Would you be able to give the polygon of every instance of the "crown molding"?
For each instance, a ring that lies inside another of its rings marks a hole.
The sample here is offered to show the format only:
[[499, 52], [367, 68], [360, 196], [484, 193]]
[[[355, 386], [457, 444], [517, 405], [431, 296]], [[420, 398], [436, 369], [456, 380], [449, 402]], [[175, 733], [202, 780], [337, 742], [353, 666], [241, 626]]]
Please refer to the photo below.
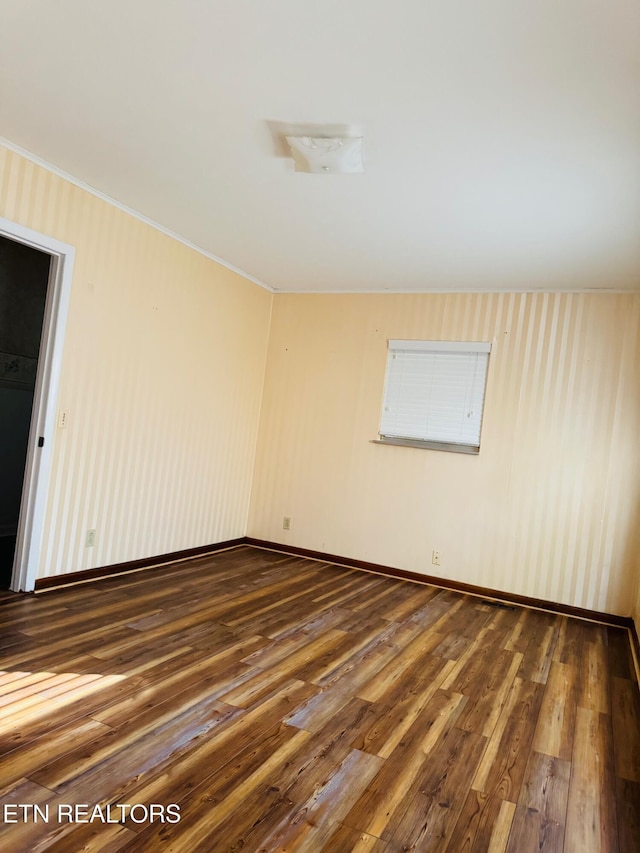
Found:
[[0, 137], [0, 145], [42, 168], [109, 204], [189, 248], [195, 251], [212, 261], [239, 275], [249, 281], [272, 293], [275, 292], [273, 288], [254, 276], [195, 244], [168, 228], [77, 178], [29, 151], [3, 137]]

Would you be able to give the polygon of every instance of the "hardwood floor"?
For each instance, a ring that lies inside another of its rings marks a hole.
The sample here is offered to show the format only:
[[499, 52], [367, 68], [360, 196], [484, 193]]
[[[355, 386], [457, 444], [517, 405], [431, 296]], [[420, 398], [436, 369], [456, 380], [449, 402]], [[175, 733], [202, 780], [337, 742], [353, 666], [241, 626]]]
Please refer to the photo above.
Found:
[[[538, 611], [495, 607], [465, 595], [248, 547], [242, 547], [180, 564], [30, 596], [6, 596], [0, 604], [0, 847], [4, 851], [232, 851], [391, 852], [395, 851], [625, 853], [640, 851], [640, 700], [626, 631]], [[123, 820], [118, 804], [136, 805]], [[70, 809], [80, 803], [89, 809], [76, 815]]]

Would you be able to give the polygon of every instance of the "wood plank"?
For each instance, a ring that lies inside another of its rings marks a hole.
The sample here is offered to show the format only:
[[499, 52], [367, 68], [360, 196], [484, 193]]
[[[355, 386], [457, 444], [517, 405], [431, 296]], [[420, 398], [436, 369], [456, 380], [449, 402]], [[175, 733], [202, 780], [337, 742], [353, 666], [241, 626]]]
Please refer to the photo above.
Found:
[[337, 822], [328, 822], [326, 832], [317, 839], [317, 846], [309, 850], [308, 853], [384, 853], [389, 850], [387, 843], [373, 836], [358, 831]]
[[[285, 797], [295, 803], [295, 807], [285, 816], [265, 835], [257, 832], [245, 833], [240, 837], [246, 846], [267, 850], [301, 850], [316, 851], [326, 842], [324, 829], [331, 821], [340, 820], [351, 808], [362, 790], [380, 769], [381, 760], [356, 750], [349, 750], [348, 754], [333, 768], [322, 766], [310, 772], [308, 766], [295, 784], [286, 790]], [[303, 796], [296, 786], [304, 779]]]
[[353, 828], [378, 837], [387, 837], [386, 830], [397, 810], [401, 810], [406, 797], [412, 789], [427, 758], [440, 738], [444, 738], [453, 727], [467, 699], [459, 694], [449, 694], [439, 690], [422, 712], [386, 761], [384, 766], [349, 812], [343, 819], [344, 823]]
[[387, 643], [379, 643], [368, 649], [364, 655], [354, 657], [343, 671], [334, 675], [332, 681], [319, 686], [319, 692], [290, 713], [285, 719], [288, 724], [314, 731], [321, 729], [349, 700], [353, 696], [359, 695], [361, 686], [373, 678], [398, 651]]
[[458, 691], [471, 698], [458, 724], [461, 729], [473, 731], [488, 737], [492, 734], [509, 695], [517, 673], [521, 667], [523, 657], [521, 653], [502, 651], [496, 655], [490, 672], [480, 671], [465, 685], [458, 687]]
[[407, 586], [402, 588], [403, 592], [403, 600], [396, 603], [391, 603], [391, 607], [383, 611], [381, 615], [390, 621], [397, 622], [403, 622], [419, 611], [432, 599], [438, 595], [439, 591], [434, 587], [412, 584], [407, 584]]
[[577, 701], [579, 707], [597, 712], [610, 713], [610, 692], [607, 647], [601, 643], [588, 641], [583, 644], [584, 654], [582, 659], [577, 668], [578, 682], [578, 694]]
[[511, 607], [491, 607], [492, 612], [490, 620], [485, 627], [493, 630], [506, 631], [509, 636], [520, 619], [524, 607], [516, 606]]
[[533, 752], [529, 761], [514, 818], [507, 848], [508, 853], [520, 853], [527, 850], [536, 850], [542, 853], [562, 853], [564, 846], [565, 828], [570, 775], [571, 769], [570, 762], [561, 760], [555, 757]]
[[466, 651], [459, 657], [451, 671], [449, 676], [443, 686], [444, 689], [455, 689], [459, 687], [464, 687], [474, 682], [479, 683], [482, 672], [488, 673], [491, 669], [490, 662], [502, 648], [505, 637], [503, 633], [485, 628], [482, 628]]
[[557, 642], [553, 655], [553, 662], [567, 664], [575, 666], [583, 659], [583, 644], [590, 634], [588, 624], [580, 620], [566, 616], [558, 617], [559, 630]]
[[56, 660], [66, 660], [90, 648], [95, 650], [109, 642], [114, 642], [119, 639], [128, 640], [132, 635], [131, 629], [127, 627], [126, 622], [121, 623], [115, 622], [109, 626], [98, 628], [92, 631], [88, 631], [72, 639], [65, 637], [56, 642], [43, 643], [42, 639], [31, 638], [31, 642], [24, 648], [3, 656], [3, 669], [19, 668], [31, 671], [42, 668], [49, 669], [52, 658]]
[[420, 671], [416, 672], [417, 666], [406, 673], [406, 681], [394, 685], [380, 697], [376, 706], [378, 710], [372, 723], [368, 730], [352, 740], [352, 746], [385, 758], [390, 756], [427, 705], [435, 695], [446, 678], [453, 662], [435, 658], [420, 661]]
[[117, 795], [118, 801], [149, 803], [166, 800], [166, 791], [170, 788], [172, 801], [186, 808], [195, 791], [207, 791], [208, 802], [217, 803], [232, 795], [235, 789], [262, 767], [266, 756], [280, 755], [285, 760], [302, 750], [311, 738], [311, 734], [282, 724], [269, 725], [270, 720], [254, 721], [252, 737], [244, 737], [244, 732], [240, 732], [241, 739], [237, 742], [223, 730], [219, 738], [202, 739], [186, 752], [163, 765], [122, 783], [110, 797], [112, 802]]
[[532, 615], [530, 610], [523, 608], [518, 613], [518, 618], [516, 622], [509, 633], [509, 637], [505, 643], [504, 648], [510, 651], [525, 653], [529, 644], [529, 626]]
[[515, 805], [507, 800], [502, 800], [499, 815], [494, 825], [487, 849], [487, 853], [505, 853], [512, 825], [515, 809]]
[[[444, 661], [432, 658], [429, 654], [440, 641], [440, 634], [434, 631], [418, 636], [404, 647], [398, 654], [394, 655], [387, 665], [378, 672], [376, 678], [362, 687], [358, 694], [361, 698], [371, 702], [382, 701], [384, 705], [389, 703], [389, 697], [395, 689], [399, 682], [404, 682], [407, 677], [411, 679], [415, 674], [416, 668], [431, 665], [435, 673], [444, 667]], [[409, 669], [411, 674], [406, 676]]]
[[94, 712], [93, 718], [113, 728], [122, 728], [143, 714], [150, 716], [157, 712], [153, 709], [161, 708], [159, 712], [170, 716], [178, 708], [186, 709], [204, 698], [218, 698], [221, 693], [228, 691], [239, 684], [245, 683], [253, 674], [253, 670], [240, 662], [235, 662], [225, 665], [226, 661], [211, 660], [209, 661], [197, 660], [186, 665], [182, 671], [173, 672], [162, 681], [161, 686], [155, 682], [142, 683], [137, 691], [129, 693], [119, 701], [111, 703], [108, 707]]
[[486, 750], [472, 784], [473, 789], [516, 803], [518, 799], [542, 699], [543, 686], [533, 682], [516, 678], [509, 697], [487, 746]]
[[616, 628], [609, 626], [607, 628], [607, 640], [608, 668], [611, 677], [617, 677], [637, 681], [631, 648], [631, 641], [629, 630], [621, 628]]
[[207, 703], [200, 703], [177, 716], [161, 717], [156, 721], [153, 715], [142, 715], [123, 731], [113, 730], [96, 738], [90, 748], [77, 747], [68, 751], [63, 757], [44, 764], [30, 775], [33, 779], [53, 790], [61, 792], [76, 791], [94, 802], [99, 802], [108, 795], [108, 787], [131, 774], [134, 768], [138, 776], [150, 769], [162, 766], [169, 758], [174, 759], [190, 746], [192, 741], [210, 734], [212, 730], [237, 716], [238, 712], [213, 700]]
[[16, 749], [0, 760], [0, 788], [15, 783], [20, 779], [28, 777], [43, 765], [60, 759], [74, 748], [84, 749], [103, 734], [111, 730], [107, 726], [90, 718], [63, 726], [31, 742], [27, 748]]
[[640, 718], [640, 694], [637, 683], [624, 678], [613, 677], [611, 681], [612, 691], [612, 720], [615, 756], [615, 772], [618, 777], [635, 782], [640, 782], [640, 727], [637, 722]]
[[616, 850], [618, 837], [615, 798], [615, 785], [613, 767], [613, 749], [610, 717], [590, 709], [579, 707], [577, 712], [567, 815], [565, 847], [566, 853], [594, 853], [606, 850]]
[[445, 635], [444, 637], [433, 650], [433, 655], [444, 657], [450, 660], [458, 660], [467, 650], [472, 645], [472, 639], [453, 632]]
[[[270, 755], [246, 778], [237, 784], [225, 798], [217, 802], [207, 786], [201, 787], [197, 794], [192, 794], [183, 804], [180, 823], [167, 826], [152, 826], [139, 833], [133, 849], [138, 853], [154, 852], [166, 844], [175, 853], [189, 853], [200, 850], [211, 850], [212, 838], [228, 838], [233, 833], [237, 837], [239, 829], [250, 828], [258, 819], [269, 798], [264, 796], [264, 786], [274, 794], [279, 793], [278, 786], [270, 784], [271, 779], [309, 737], [308, 733], [299, 731]], [[201, 808], [203, 801], [207, 803], [206, 809]], [[215, 780], [212, 785], [215, 792]]]
[[471, 789], [468, 794], [446, 849], [452, 853], [484, 853], [491, 850], [502, 853], [505, 851], [516, 805], [508, 801]]
[[5, 707], [0, 712], [0, 734], [9, 733], [17, 726], [27, 724], [38, 720], [48, 715], [57, 708], [73, 703], [77, 700], [102, 691], [121, 679], [120, 676], [81, 675], [69, 674], [71, 677], [63, 677], [50, 683], [45, 680], [42, 690]]
[[107, 825], [97, 822], [85, 825], [59, 826], [58, 831], [43, 839], [41, 843], [36, 843], [29, 853], [39, 853], [46, 850], [50, 853], [105, 853], [116, 853], [135, 841], [135, 834], [127, 827], [120, 825]]
[[547, 680], [553, 654], [557, 640], [559, 627], [556, 623], [541, 628], [531, 636], [518, 675], [524, 679], [529, 679], [538, 683], [545, 684]]
[[[314, 592], [325, 589], [331, 586], [327, 578], [322, 578], [311, 585], [308, 578], [303, 577], [298, 580], [298, 586], [289, 579], [285, 579], [279, 584], [275, 584], [262, 594], [259, 598], [260, 606], [256, 606], [256, 600], [246, 600], [252, 597], [247, 595], [243, 601], [233, 601], [226, 609], [226, 613], [221, 613], [220, 618], [223, 624], [234, 627], [249, 623], [254, 625], [259, 617], [278, 609], [284, 605], [296, 603], [301, 599], [312, 596]], [[282, 595], [282, 587], [290, 590], [288, 595]], [[254, 599], [259, 596], [254, 594]]]
[[139, 687], [140, 679], [124, 679], [87, 697], [77, 697], [65, 704], [57, 707], [50, 702], [43, 716], [16, 721], [12, 729], [4, 733], [0, 732], [0, 756], [8, 754], [13, 750], [75, 721], [90, 717], [94, 713], [125, 696], [127, 697]]
[[392, 848], [431, 851], [444, 851], [448, 847], [457, 821], [464, 806], [466, 795], [465, 784], [479, 762], [487, 740], [482, 736], [453, 727], [442, 740], [441, 748], [433, 752], [428, 762], [422, 767], [413, 790], [396, 811], [382, 833], [382, 838], [389, 841]]
[[[16, 819], [17, 823], [7, 823], [3, 819], [0, 823], [0, 849], [5, 853], [23, 853], [34, 850], [39, 840], [47, 831], [49, 825], [40, 818], [23, 819], [24, 812], [11, 809], [9, 813], [11, 821]], [[55, 794], [49, 790], [27, 779], [22, 779], [0, 791], [0, 809], [4, 816], [4, 807], [25, 804], [32, 806], [38, 806], [43, 811], [53, 804], [55, 800]]]
[[552, 662], [533, 742], [533, 749], [537, 752], [553, 756], [567, 761], [571, 760], [577, 703], [577, 682], [575, 666]]
[[90, 756], [68, 755], [65, 760], [42, 768], [32, 777], [51, 788], [62, 791], [72, 786], [86, 790], [89, 786], [89, 772], [92, 785], [96, 786], [94, 796], [101, 797], [103, 780], [108, 760], [112, 769], [111, 784], [119, 777], [126, 777], [127, 763], [135, 764], [141, 773], [154, 768], [161, 769], [165, 762], [180, 755], [183, 749], [206, 736], [220, 745], [233, 738], [238, 749], [251, 735], [251, 729], [259, 726], [267, 730], [278, 722], [291, 702], [305, 698], [314, 690], [313, 686], [290, 682], [271, 698], [250, 711], [244, 712], [220, 702], [214, 697], [201, 698], [178, 716], [173, 708], [165, 703], [133, 719], [130, 724], [115, 731], [111, 737], [104, 736], [99, 743], [95, 743]]
[[618, 826], [618, 846], [619, 853], [637, 853], [640, 849], [640, 783], [618, 778], [616, 782], [616, 799]]
[[322, 686], [334, 683], [340, 679], [365, 657], [367, 653], [371, 648], [384, 643], [388, 635], [392, 630], [392, 626], [385, 622], [382, 630], [377, 627], [369, 627], [356, 633], [343, 633], [338, 643], [327, 649], [322, 655], [308, 660], [301, 665], [294, 668], [291, 672], [296, 678]]
[[350, 611], [338, 608], [328, 609], [321, 609], [312, 601], [304, 612], [300, 612], [297, 607], [294, 611], [287, 609], [282, 612], [278, 625], [270, 626], [264, 634], [274, 641], [273, 648], [281, 641], [286, 641], [294, 637], [299, 638], [310, 637], [330, 628], [340, 628], [346, 617], [350, 616]]

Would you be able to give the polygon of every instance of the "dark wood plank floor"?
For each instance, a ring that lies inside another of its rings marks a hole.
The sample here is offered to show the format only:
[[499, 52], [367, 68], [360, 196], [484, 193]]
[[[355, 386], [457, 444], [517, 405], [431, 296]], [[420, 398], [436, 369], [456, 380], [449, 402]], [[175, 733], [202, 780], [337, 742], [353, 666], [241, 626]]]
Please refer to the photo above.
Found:
[[[532, 610], [497, 608], [460, 594], [243, 546], [198, 560], [32, 596], [9, 596], [0, 601], [0, 798], [1, 802], [0, 849], [7, 851], [285, 851], [390, 853], [394, 851], [624, 853], [640, 852], [640, 700], [626, 631]], [[90, 808], [76, 816], [90, 822], [69, 822], [70, 807], [85, 804]], [[169, 821], [169, 804], [179, 805], [180, 822]], [[136, 805], [125, 817], [118, 804]]]

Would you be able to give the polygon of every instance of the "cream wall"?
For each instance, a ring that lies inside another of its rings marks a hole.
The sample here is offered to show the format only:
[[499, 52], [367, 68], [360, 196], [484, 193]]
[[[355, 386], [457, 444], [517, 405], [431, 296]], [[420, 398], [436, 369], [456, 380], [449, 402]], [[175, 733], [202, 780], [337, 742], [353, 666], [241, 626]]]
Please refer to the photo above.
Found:
[[[0, 215], [75, 246], [76, 255], [58, 404], [69, 412], [69, 428], [55, 431], [51, 483], [39, 577], [53, 575], [155, 555], [244, 536], [246, 528], [272, 298], [270, 293], [113, 206], [14, 153], [0, 147]], [[87, 529], [97, 528], [96, 547], [87, 550], [83, 545]]]
[[[271, 294], [95, 196], [0, 147], [0, 215], [77, 247], [58, 406], [69, 411], [69, 429], [55, 431], [52, 478], [39, 576], [71, 572], [248, 535], [566, 603], [640, 617], [639, 466], [640, 404], [640, 295], [276, 295], [268, 350]], [[375, 445], [388, 338], [404, 338], [493, 340], [482, 449], [479, 457]], [[86, 529], [97, 528], [96, 547], [84, 549]], [[431, 550], [441, 551], [442, 566], [431, 566]], [[263, 402], [255, 470], [254, 458], [261, 398]], [[292, 516], [292, 531], [282, 531], [282, 516]]]
[[[640, 518], [639, 458], [640, 412], [640, 295], [560, 294], [414, 295], [279, 295], [274, 298], [269, 354], [248, 531], [251, 536], [554, 601], [622, 614], [630, 613], [638, 556], [635, 535]], [[494, 344], [490, 362], [481, 453], [475, 456], [372, 444], [378, 429], [388, 338], [488, 340]], [[431, 566], [432, 549], [441, 551], [441, 567]], [[290, 532], [281, 529], [284, 515], [293, 518]]]

